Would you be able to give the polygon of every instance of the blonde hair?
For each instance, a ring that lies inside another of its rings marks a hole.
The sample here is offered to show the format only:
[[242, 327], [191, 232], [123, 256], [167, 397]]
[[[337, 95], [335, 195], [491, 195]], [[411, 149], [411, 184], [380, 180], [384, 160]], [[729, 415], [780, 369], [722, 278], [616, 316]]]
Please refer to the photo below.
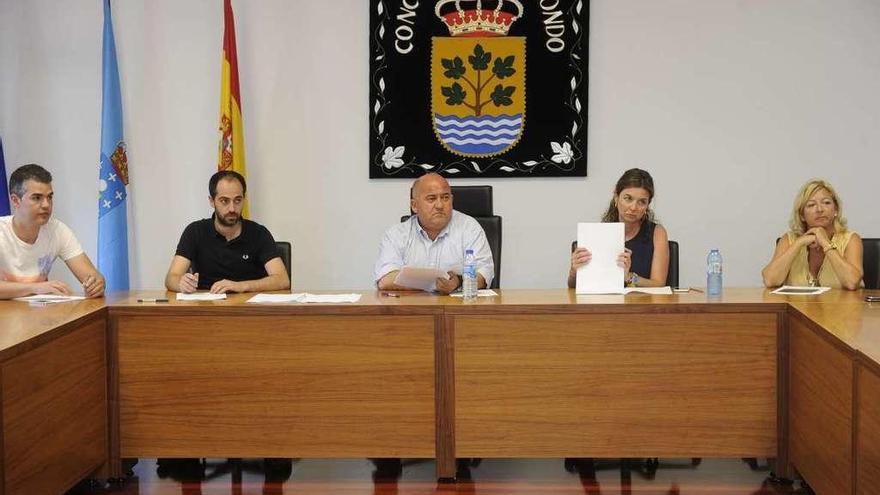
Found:
[[833, 224], [835, 233], [843, 233], [847, 231], [847, 223], [842, 211], [842, 202], [833, 187], [827, 181], [820, 179], [810, 179], [799, 191], [795, 198], [794, 204], [789, 224], [792, 233], [799, 235], [803, 235], [807, 229], [807, 225], [803, 218], [803, 211], [806, 204], [815, 193], [820, 190], [826, 190], [831, 196], [837, 210], [837, 214], [833, 220]]

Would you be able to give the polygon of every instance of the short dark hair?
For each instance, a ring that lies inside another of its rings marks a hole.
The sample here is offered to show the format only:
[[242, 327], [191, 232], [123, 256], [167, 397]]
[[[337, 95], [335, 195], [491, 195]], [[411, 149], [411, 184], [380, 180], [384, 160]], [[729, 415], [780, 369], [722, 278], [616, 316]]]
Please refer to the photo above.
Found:
[[212, 199], [215, 198], [217, 191], [217, 185], [220, 180], [229, 179], [233, 179], [238, 180], [242, 187], [243, 191], [242, 190], [243, 195], [246, 195], [247, 187], [245, 178], [240, 173], [229, 170], [222, 170], [224, 171], [219, 171], [212, 175], [209, 181], [208, 190], [209, 188], [209, 194]]
[[31, 180], [45, 184], [51, 184], [53, 175], [41, 166], [36, 164], [26, 164], [16, 169], [10, 176], [8, 187], [9, 192], [21, 198], [26, 194], [25, 182]]

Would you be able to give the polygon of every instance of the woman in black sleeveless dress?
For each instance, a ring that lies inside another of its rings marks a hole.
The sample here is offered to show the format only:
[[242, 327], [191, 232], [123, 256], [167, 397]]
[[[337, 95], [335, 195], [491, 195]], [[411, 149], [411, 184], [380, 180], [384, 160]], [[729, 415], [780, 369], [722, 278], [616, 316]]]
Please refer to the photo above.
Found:
[[[602, 222], [623, 222], [625, 231], [625, 251], [618, 256], [618, 263], [625, 269], [625, 281], [629, 286], [656, 287], [666, 286], [669, 259], [668, 236], [664, 227], [654, 222], [654, 216], [650, 206], [654, 193], [653, 179], [648, 172], [637, 168], [633, 168], [625, 172], [617, 182], [614, 194], [607, 210], [602, 218]], [[577, 268], [590, 262], [592, 255], [587, 246], [580, 246], [571, 254], [571, 264], [568, 280], [568, 287], [575, 288]]]

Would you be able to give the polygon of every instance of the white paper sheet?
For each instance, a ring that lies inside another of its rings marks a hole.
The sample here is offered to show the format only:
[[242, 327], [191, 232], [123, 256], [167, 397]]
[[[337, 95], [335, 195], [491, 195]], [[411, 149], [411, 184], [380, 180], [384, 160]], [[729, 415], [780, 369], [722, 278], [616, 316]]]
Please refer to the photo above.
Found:
[[[490, 289], [479, 289], [477, 295], [479, 297], [492, 297], [498, 295], [494, 290]], [[459, 292], [453, 293], [449, 295], [452, 297], [463, 297], [463, 293]]]
[[280, 294], [274, 294], [258, 293], [246, 301], [248, 303], [284, 303], [299, 302], [302, 298], [303, 294], [292, 294], [288, 293]]
[[821, 294], [830, 290], [830, 287], [793, 286], [789, 286], [785, 285], [770, 292], [774, 294], [789, 295], [816, 295]]
[[177, 293], [176, 300], [183, 301], [208, 301], [223, 300], [227, 298], [227, 295], [224, 293], [218, 294], [214, 294], [206, 292], [196, 292], [189, 294], [181, 293]]
[[585, 247], [593, 254], [590, 262], [578, 269], [576, 281], [576, 294], [624, 294], [624, 269], [617, 264], [617, 258], [624, 249], [624, 223], [578, 223], [578, 229], [577, 242], [579, 247]]
[[16, 298], [13, 300], [29, 302], [29, 304], [40, 305], [52, 304], [72, 301], [76, 301], [85, 299], [85, 296], [73, 296], [54, 294], [39, 294], [23, 297]]
[[627, 287], [623, 290], [625, 294], [636, 293], [641, 293], [659, 295], [669, 295], [673, 294], [672, 288], [668, 286], [662, 287]]
[[351, 293], [347, 294], [343, 293], [339, 294], [317, 294], [303, 293], [303, 299], [299, 302], [310, 303], [353, 303], [359, 301], [362, 296], [359, 294]]
[[303, 293], [281, 294], [269, 294], [261, 293], [255, 295], [246, 302], [251, 303], [351, 303], [360, 301], [361, 295], [353, 293], [333, 294], [317, 294]]
[[402, 267], [395, 279], [394, 283], [399, 286], [428, 291], [435, 290], [436, 278], [449, 279], [448, 273], [441, 269], [432, 268], [410, 267]]

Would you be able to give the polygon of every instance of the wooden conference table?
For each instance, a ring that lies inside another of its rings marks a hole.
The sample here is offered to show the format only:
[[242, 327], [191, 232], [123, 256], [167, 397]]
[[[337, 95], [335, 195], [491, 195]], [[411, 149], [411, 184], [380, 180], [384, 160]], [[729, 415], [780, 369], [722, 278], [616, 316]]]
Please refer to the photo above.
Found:
[[61, 493], [106, 464], [108, 459], [107, 356], [107, 313], [105, 301], [99, 299], [32, 308], [26, 303], [14, 301], [0, 301], [0, 389], [2, 433], [0, 440], [0, 494], [44, 494]]
[[762, 289], [727, 289], [722, 298], [710, 300], [702, 292], [670, 295], [577, 296], [570, 290], [508, 290], [469, 305], [456, 298], [417, 294], [389, 298], [369, 290], [358, 303], [337, 305], [249, 305], [245, 294], [217, 302], [138, 303], [137, 298], [163, 296], [160, 292], [140, 291], [89, 301], [34, 308], [18, 302], [0, 302], [3, 437], [0, 493], [60, 493], [86, 475], [120, 477], [120, 459], [128, 457], [381, 457], [436, 458], [438, 478], [454, 478], [455, 457], [775, 457], [780, 475], [795, 469], [821, 494], [877, 493], [880, 460], [880, 305], [862, 302], [863, 292], [833, 291], [820, 296], [777, 297]]

